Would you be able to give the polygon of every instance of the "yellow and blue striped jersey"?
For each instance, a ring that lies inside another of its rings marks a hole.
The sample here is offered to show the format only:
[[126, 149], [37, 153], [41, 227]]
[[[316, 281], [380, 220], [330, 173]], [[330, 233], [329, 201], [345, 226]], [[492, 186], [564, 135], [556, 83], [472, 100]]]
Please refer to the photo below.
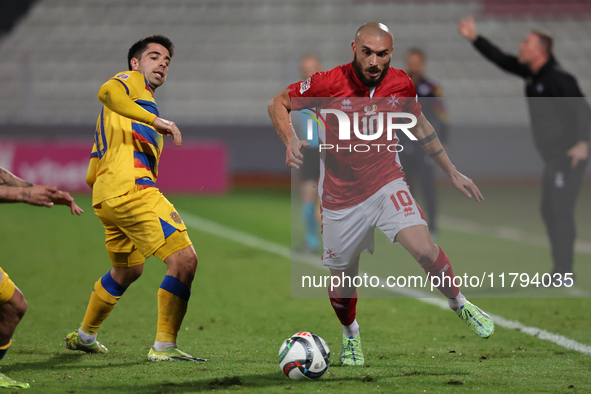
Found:
[[[136, 184], [145, 187], [156, 187], [159, 160], [163, 145], [163, 137], [150, 125], [159, 114], [153, 95], [142, 74], [136, 71], [127, 71], [118, 74], [105, 83], [101, 89], [105, 88], [104, 99], [99, 98], [104, 104], [96, 124], [95, 136], [86, 181], [93, 190], [93, 207], [108, 199], [123, 195], [132, 189]], [[125, 93], [130, 98], [124, 97]]]

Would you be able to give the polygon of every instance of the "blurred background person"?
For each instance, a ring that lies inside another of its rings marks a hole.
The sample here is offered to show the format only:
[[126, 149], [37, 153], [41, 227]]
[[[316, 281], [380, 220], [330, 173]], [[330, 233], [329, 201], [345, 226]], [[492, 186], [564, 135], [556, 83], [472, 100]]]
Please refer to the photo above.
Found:
[[[582, 93], [574, 76], [562, 69], [553, 54], [553, 37], [545, 32], [537, 30], [530, 31], [520, 44], [518, 56], [506, 54], [488, 40], [477, 33], [474, 20], [471, 16], [460, 21], [457, 28], [461, 35], [473, 44], [474, 48], [490, 61], [502, 69], [524, 79], [531, 126], [536, 147], [544, 162], [542, 182], [542, 192], [541, 211], [551, 245], [553, 264], [552, 276], [561, 285], [567, 273], [572, 274], [573, 268], [575, 233], [574, 211], [588, 159], [589, 151], [588, 141], [591, 124], [591, 111]], [[561, 97], [566, 99], [560, 100], [550, 99], [550, 97]], [[571, 284], [567, 279], [566, 286]]]
[[[420, 184], [423, 200], [423, 207], [426, 211], [429, 230], [433, 239], [437, 239], [437, 212], [438, 202], [436, 180], [436, 165], [420, 146], [408, 138], [404, 132], [396, 134], [404, 148], [400, 153], [400, 158], [406, 180], [413, 196], [417, 195], [417, 184]], [[415, 47], [407, 50], [405, 58], [405, 70], [414, 83], [425, 116], [435, 129], [442, 143], [447, 149], [449, 127], [446, 110], [442, 100], [443, 92], [439, 85], [425, 77], [425, 69], [426, 57], [424, 51]]]
[[[318, 192], [318, 182], [320, 171], [320, 160], [318, 148], [318, 135], [317, 124], [313, 122], [313, 134], [312, 139], [308, 139], [307, 130], [307, 119], [310, 118], [303, 113], [299, 112], [293, 114], [299, 118], [293, 125], [299, 138], [307, 140], [311, 145], [303, 150], [304, 157], [303, 164], [298, 172], [300, 193], [302, 202], [301, 209], [301, 214], [304, 226], [305, 240], [299, 251], [309, 253], [316, 253], [320, 251], [320, 242], [318, 234], [319, 225], [318, 210], [319, 199]], [[305, 55], [300, 60], [299, 69], [302, 80], [306, 80], [314, 74], [322, 70], [321, 60], [316, 55]]]

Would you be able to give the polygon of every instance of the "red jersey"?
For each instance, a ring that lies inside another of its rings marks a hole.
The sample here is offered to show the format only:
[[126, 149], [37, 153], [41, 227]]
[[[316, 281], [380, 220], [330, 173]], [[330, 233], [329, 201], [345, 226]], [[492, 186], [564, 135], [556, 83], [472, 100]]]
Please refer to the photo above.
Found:
[[315, 109], [316, 115], [320, 115], [320, 108], [331, 108], [346, 113], [350, 123], [350, 127], [360, 134], [374, 135], [384, 127], [380, 137], [373, 140], [362, 139], [354, 132], [350, 131], [350, 139], [345, 140], [339, 139], [339, 122], [336, 115], [328, 113], [323, 116], [318, 131], [321, 156], [319, 184], [319, 193], [323, 207], [332, 210], [340, 210], [360, 203], [394, 180], [404, 176], [396, 150], [391, 148], [399, 141], [393, 133], [390, 140], [385, 130], [387, 113], [398, 112], [409, 113], [417, 117], [421, 114], [421, 106], [418, 102], [415, 86], [404, 71], [390, 67], [386, 76], [376, 88], [371, 89], [362, 84], [355, 74], [352, 62], [325, 72], [316, 73], [308, 79], [288, 86], [293, 109], [300, 110], [308, 108]]

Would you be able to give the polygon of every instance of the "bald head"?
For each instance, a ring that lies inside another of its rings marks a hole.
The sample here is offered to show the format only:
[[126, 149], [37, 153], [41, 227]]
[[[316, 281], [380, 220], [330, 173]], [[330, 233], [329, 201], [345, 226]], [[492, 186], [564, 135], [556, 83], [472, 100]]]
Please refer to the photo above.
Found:
[[360, 27], [357, 31], [355, 37], [355, 42], [358, 44], [363, 35], [367, 35], [378, 38], [389, 37], [390, 39], [390, 46], [394, 45], [393, 44], [393, 36], [392, 34], [386, 25], [378, 22], [369, 22]]
[[355, 40], [351, 43], [352, 51], [354, 56], [353, 63], [353, 68], [358, 79], [367, 87], [376, 87], [381, 82], [388, 72], [390, 62], [393, 48], [393, 37], [391, 32], [383, 23], [371, 22], [360, 27], [355, 36]]

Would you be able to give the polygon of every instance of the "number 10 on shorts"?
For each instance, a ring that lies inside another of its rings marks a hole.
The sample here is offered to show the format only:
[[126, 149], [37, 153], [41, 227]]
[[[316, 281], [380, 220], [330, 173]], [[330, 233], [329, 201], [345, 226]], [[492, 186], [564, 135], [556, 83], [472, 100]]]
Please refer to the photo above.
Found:
[[[394, 205], [397, 211], [400, 211], [402, 205], [402, 207], [407, 207], [411, 206], [413, 202], [411, 197], [408, 192], [404, 190], [400, 190], [395, 194], [397, 195], [391, 195], [390, 198]], [[406, 211], [408, 209], [407, 208], [404, 210]]]

